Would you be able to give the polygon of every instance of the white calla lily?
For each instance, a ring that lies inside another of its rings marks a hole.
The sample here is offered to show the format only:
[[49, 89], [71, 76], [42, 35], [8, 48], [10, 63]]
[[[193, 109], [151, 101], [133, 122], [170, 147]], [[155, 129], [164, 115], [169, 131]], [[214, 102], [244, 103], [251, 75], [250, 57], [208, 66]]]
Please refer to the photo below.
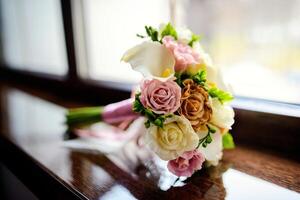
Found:
[[159, 79], [163, 81], [168, 79], [173, 76], [175, 72], [174, 68], [175, 64], [175, 59], [174, 57], [165, 46], [157, 42], [146, 41], [126, 51], [122, 58], [122, 61], [130, 63], [131, 67], [135, 70], [143, 74], [147, 78], [149, 77]]
[[210, 143], [205, 147], [204, 148], [201, 144], [200, 147], [198, 149], [204, 156], [209, 165], [211, 165], [216, 166], [221, 158], [222, 158], [222, 151], [223, 147], [222, 142], [222, 136], [219, 129], [217, 127], [213, 127], [216, 129], [216, 132], [212, 134], [211, 133], [212, 141], [212, 142]]

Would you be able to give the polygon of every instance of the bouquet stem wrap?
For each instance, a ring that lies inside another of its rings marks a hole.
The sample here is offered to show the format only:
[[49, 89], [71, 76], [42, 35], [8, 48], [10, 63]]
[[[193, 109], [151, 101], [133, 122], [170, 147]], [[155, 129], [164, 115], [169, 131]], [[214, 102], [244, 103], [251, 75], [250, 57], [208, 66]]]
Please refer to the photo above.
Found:
[[90, 107], [78, 108], [74, 109], [70, 109], [66, 115], [66, 123], [70, 129], [83, 127], [102, 121], [109, 124], [116, 124], [120, 123], [124, 121], [130, 121], [136, 119], [140, 115], [132, 111], [133, 99], [128, 99], [116, 103], [110, 104], [106, 106]]
[[104, 107], [102, 115], [102, 121], [111, 124], [116, 124], [124, 121], [133, 120], [140, 116], [132, 110], [133, 106], [133, 99], [128, 99], [116, 103], [110, 104]]

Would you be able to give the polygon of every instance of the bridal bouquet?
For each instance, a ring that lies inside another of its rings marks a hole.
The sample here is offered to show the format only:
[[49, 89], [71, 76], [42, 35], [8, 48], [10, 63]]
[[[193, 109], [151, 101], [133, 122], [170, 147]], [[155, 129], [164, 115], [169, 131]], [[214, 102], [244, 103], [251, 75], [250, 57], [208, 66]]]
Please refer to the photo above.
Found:
[[151, 150], [157, 154], [163, 160], [168, 161], [167, 168], [175, 175], [188, 177], [204, 166], [217, 165], [222, 156], [222, 149], [227, 148], [234, 148], [232, 135], [228, 132], [234, 122], [234, 112], [228, 103], [234, 98], [227, 90], [219, 72], [214, 66], [208, 54], [204, 52], [199, 42], [200, 37], [187, 29], [175, 28], [169, 23], [157, 29], [150, 26], [145, 27], [146, 35], [137, 34], [144, 42], [128, 50], [122, 57], [122, 61], [129, 63], [133, 69], [143, 74], [144, 78], [135, 92], [134, 98], [102, 107], [82, 108], [69, 110], [67, 116], [67, 123], [71, 129], [81, 128], [94, 122], [101, 121], [112, 124], [128, 123], [142, 116], [145, 118], [145, 142]]

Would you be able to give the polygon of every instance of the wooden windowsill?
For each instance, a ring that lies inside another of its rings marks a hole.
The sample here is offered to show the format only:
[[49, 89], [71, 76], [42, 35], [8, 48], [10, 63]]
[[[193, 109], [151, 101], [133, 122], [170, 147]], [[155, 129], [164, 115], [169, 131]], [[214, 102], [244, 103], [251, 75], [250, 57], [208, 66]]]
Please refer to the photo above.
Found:
[[[181, 187], [172, 187], [165, 191], [166, 185], [174, 182], [173, 177], [159, 175], [163, 171], [144, 155], [139, 155], [137, 147], [133, 143], [129, 143], [114, 153], [103, 154], [99, 153], [76, 151], [63, 146], [65, 127], [63, 123], [65, 108], [84, 104], [62, 100], [58, 97], [46, 94], [40, 95], [34, 90], [29, 90], [22, 91], [6, 86], [1, 88], [1, 106], [0, 161], [4, 163], [37, 197], [45, 199], [103, 199], [119, 195], [120, 198], [155, 199], [218, 199], [233, 199], [256, 195], [257, 199], [267, 199], [277, 194], [285, 194], [284, 199], [299, 198], [300, 186], [300, 163], [292, 155], [275, 152], [263, 147], [247, 146], [237, 142], [237, 149], [225, 151], [223, 159], [219, 166], [204, 170], [186, 181], [185, 185]], [[244, 186], [249, 187], [251, 182], [259, 186], [261, 190], [266, 190], [269, 192], [255, 194], [254, 187], [243, 191]]]

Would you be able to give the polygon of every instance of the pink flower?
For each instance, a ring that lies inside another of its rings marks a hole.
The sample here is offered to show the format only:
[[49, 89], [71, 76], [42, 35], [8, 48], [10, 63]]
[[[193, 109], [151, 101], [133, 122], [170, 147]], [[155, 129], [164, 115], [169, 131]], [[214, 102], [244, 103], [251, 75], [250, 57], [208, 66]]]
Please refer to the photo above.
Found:
[[151, 79], [153, 80], [145, 80], [141, 85], [141, 96], [140, 98], [141, 102], [144, 106], [144, 107], [152, 109], [154, 113], [161, 114], [172, 113], [178, 110], [179, 106], [180, 108], [181, 89], [177, 84], [175, 81], [168, 79], [170, 80], [164, 81], [165, 82], [155, 79]]
[[165, 36], [162, 41], [166, 48], [170, 50], [173, 54], [175, 58], [176, 63], [175, 64], [175, 71], [180, 72], [184, 71], [187, 67], [188, 65], [197, 64], [200, 62], [200, 55], [192, 49], [189, 45], [185, 44], [175, 41], [173, 37], [169, 36]]
[[190, 151], [186, 152], [182, 155], [176, 159], [172, 160], [169, 161], [167, 166], [170, 172], [171, 172], [177, 176], [183, 176], [190, 177], [195, 171], [200, 170], [205, 159], [203, 154], [196, 150], [192, 151]]

